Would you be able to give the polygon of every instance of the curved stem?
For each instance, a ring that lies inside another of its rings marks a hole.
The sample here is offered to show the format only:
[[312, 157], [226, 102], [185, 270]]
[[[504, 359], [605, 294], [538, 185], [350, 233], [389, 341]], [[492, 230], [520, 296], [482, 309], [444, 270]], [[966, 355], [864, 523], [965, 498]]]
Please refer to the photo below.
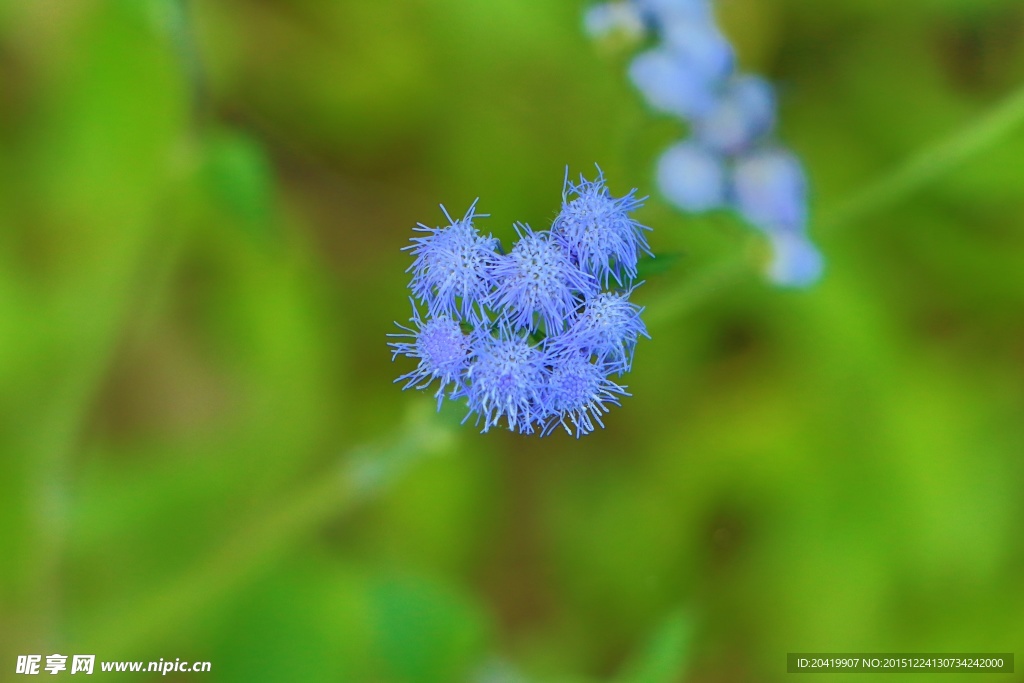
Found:
[[900, 201], [952, 171], [971, 158], [987, 150], [1024, 123], [1024, 86], [979, 118], [953, 134], [915, 154], [896, 169], [866, 187], [826, 214], [819, 224], [822, 231], [831, 232], [861, 220]]
[[169, 28], [179, 60], [191, 91], [193, 114], [198, 124], [203, 124], [210, 115], [210, 106], [206, 77], [196, 40], [194, 28], [190, 12], [190, 0], [171, 0], [169, 7]]
[[81, 624], [75, 630], [74, 642], [87, 644], [98, 652], [121, 653], [129, 657], [160, 644], [161, 640], [179, 631], [189, 620], [246, 583], [326, 520], [344, 514], [363, 502], [380, 494], [412, 467], [432, 455], [450, 450], [453, 442], [453, 431], [432, 415], [417, 416], [393, 441], [357, 449], [345, 458], [342, 465], [311, 480], [257, 517], [256, 521], [225, 542], [216, 553], [166, 586], [111, 610], [106, 614]]
[[711, 298], [719, 291], [733, 285], [752, 272], [750, 256], [745, 252], [738, 255], [733, 255], [707, 267], [670, 289], [649, 305], [645, 314], [647, 325], [652, 328], [658, 327], [697, 308]]

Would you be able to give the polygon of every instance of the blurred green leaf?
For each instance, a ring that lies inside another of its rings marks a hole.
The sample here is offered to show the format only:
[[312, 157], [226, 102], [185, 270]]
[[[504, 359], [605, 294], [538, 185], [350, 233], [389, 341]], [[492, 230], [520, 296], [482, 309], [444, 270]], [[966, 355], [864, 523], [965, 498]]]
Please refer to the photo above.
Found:
[[465, 679], [467, 674], [479, 660], [485, 645], [484, 624], [481, 616], [460, 597], [438, 585], [418, 578], [394, 576], [377, 581], [371, 593], [375, 612], [376, 628], [382, 665], [393, 680], [411, 683], [442, 683]]
[[368, 627], [372, 620], [371, 608], [365, 597], [363, 580], [351, 573], [334, 571], [317, 562], [300, 569], [286, 569], [256, 584], [235, 607], [226, 612], [219, 630], [224, 635], [213, 653], [218, 679], [230, 682], [281, 681], [371, 680], [366, 655], [373, 645]]
[[274, 181], [272, 168], [262, 147], [253, 139], [239, 132], [222, 129], [209, 135], [205, 148], [205, 156], [203, 170], [204, 179], [216, 203], [230, 216], [234, 217], [239, 225], [251, 233], [254, 237], [265, 238], [271, 231], [274, 201]]
[[620, 683], [680, 683], [687, 671], [691, 658], [691, 651], [695, 628], [692, 617], [683, 611], [670, 616], [654, 633], [649, 640], [625, 666], [623, 672], [616, 680]]

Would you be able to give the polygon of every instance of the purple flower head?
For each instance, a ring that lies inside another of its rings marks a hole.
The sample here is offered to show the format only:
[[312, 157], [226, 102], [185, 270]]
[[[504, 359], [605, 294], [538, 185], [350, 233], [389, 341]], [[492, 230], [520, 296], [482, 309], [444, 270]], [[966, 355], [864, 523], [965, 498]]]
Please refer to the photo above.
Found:
[[504, 419], [509, 429], [523, 433], [533, 433], [535, 423], [539, 423], [546, 415], [540, 405], [541, 393], [548, 380], [549, 369], [546, 354], [523, 338], [506, 325], [499, 325], [497, 338], [488, 331], [478, 331], [473, 338], [473, 359], [466, 373], [466, 385], [453, 396], [464, 396], [468, 399], [469, 415], [476, 414], [478, 424], [482, 420], [484, 433]]
[[822, 256], [815, 246], [801, 233], [782, 232], [771, 236], [773, 251], [773, 257], [768, 269], [768, 274], [772, 281], [781, 286], [799, 288], [810, 286], [819, 280], [824, 269]]
[[635, 346], [640, 336], [650, 338], [641, 317], [643, 308], [629, 301], [631, 290], [623, 293], [604, 292], [588, 301], [569, 326], [565, 333], [547, 338], [547, 346], [558, 358], [574, 350], [597, 358], [607, 371], [622, 374], [630, 370]]
[[701, 212], [724, 206], [727, 200], [728, 186], [728, 173], [725, 162], [721, 155], [713, 152], [696, 142], [685, 141], [676, 144], [666, 150], [659, 159], [657, 170], [657, 179], [661, 191], [672, 204], [687, 212]]
[[470, 359], [470, 339], [462, 330], [460, 324], [444, 314], [424, 322], [413, 303], [413, 328], [397, 325], [406, 332], [399, 334], [389, 334], [390, 337], [411, 338], [412, 341], [389, 343], [393, 350], [393, 360], [401, 354], [419, 361], [415, 370], [400, 377], [394, 381], [406, 381], [405, 389], [413, 388], [424, 389], [436, 379], [441, 380], [436, 395], [439, 410], [448, 384], [454, 384], [456, 389], [462, 384], [461, 376], [468, 366]]
[[589, 273], [606, 286], [611, 276], [621, 285], [636, 278], [636, 267], [640, 252], [651, 254], [643, 231], [651, 230], [631, 218], [629, 214], [641, 206], [644, 200], [636, 198], [634, 189], [619, 199], [612, 197], [604, 182], [600, 173], [595, 181], [588, 181], [581, 176], [579, 185], [566, 179], [562, 208], [552, 227], [552, 231], [567, 248], [571, 256], [584, 272]]
[[721, 92], [716, 106], [694, 121], [694, 135], [706, 145], [725, 154], [737, 154], [749, 148], [774, 128], [776, 104], [773, 88], [767, 81], [756, 76], [741, 75], [733, 78]]
[[496, 307], [504, 308], [504, 317], [517, 328], [537, 329], [535, 314], [539, 316], [549, 334], [560, 329], [566, 316], [577, 307], [577, 298], [586, 298], [598, 293], [598, 280], [583, 271], [569, 259], [569, 254], [549, 231], [534, 232], [528, 226], [516, 224], [519, 239], [510, 253], [500, 258], [491, 271], [497, 287], [495, 298]]
[[748, 221], [770, 234], [782, 231], [802, 232], [806, 223], [807, 185], [802, 165], [792, 153], [780, 148], [765, 148], [742, 157], [736, 163], [733, 180], [733, 194], [738, 209]]
[[604, 427], [600, 415], [609, 412], [608, 404], [619, 405], [618, 396], [628, 396], [624, 388], [607, 378], [602, 368], [589, 360], [585, 354], [570, 353], [558, 358], [552, 369], [544, 393], [544, 403], [549, 413], [544, 430], [545, 434], [550, 433], [560, 423], [570, 435], [575, 431], [577, 437], [595, 430], [594, 424]]
[[431, 316], [446, 315], [454, 318], [460, 316], [476, 321], [484, 319], [483, 307], [487, 304], [493, 284], [491, 270], [497, 258], [496, 249], [499, 243], [494, 237], [480, 235], [473, 224], [476, 201], [461, 220], [453, 220], [445, 208], [441, 207], [450, 224], [445, 228], [430, 228], [421, 224], [414, 230], [429, 234], [413, 239], [414, 244], [404, 248], [417, 258], [407, 271], [414, 273], [409, 287], [415, 296], [426, 305]]
[[630, 63], [628, 71], [630, 79], [643, 96], [650, 107], [657, 111], [686, 119], [691, 119], [711, 111], [716, 103], [713, 83], [706, 75], [693, 68], [689, 62], [665, 47], [656, 47], [636, 55]]
[[[465, 400], [470, 417], [486, 432], [498, 425], [523, 434], [548, 434], [559, 424], [578, 437], [603, 425], [600, 416], [627, 394], [609, 375], [628, 371], [638, 337], [648, 335], [640, 318], [641, 308], [629, 303], [640, 250], [649, 253], [643, 227], [629, 216], [642, 202], [633, 191], [618, 199], [611, 196], [599, 171], [593, 183], [581, 177], [579, 185], [564, 181], [561, 212], [549, 231], [534, 231], [525, 224], [516, 224], [518, 239], [507, 255], [494, 238], [481, 236], [473, 226], [475, 202], [462, 220], [450, 220], [446, 228], [417, 228], [427, 235], [414, 238], [411, 249], [416, 258], [410, 269], [413, 313], [410, 326], [398, 325], [403, 333], [387, 335], [400, 339], [390, 342], [394, 359], [401, 355], [417, 360], [416, 369], [397, 378], [408, 388], [425, 389], [438, 380], [435, 396], [440, 410], [444, 398]], [[625, 291], [605, 291], [613, 278]]]

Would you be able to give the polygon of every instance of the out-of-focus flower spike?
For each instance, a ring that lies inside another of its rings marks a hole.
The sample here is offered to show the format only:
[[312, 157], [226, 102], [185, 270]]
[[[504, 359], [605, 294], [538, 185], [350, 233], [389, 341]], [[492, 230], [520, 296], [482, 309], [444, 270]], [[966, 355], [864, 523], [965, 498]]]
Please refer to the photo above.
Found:
[[631, 0], [637, 7], [654, 21], [661, 23], [684, 19], [711, 19], [713, 15], [711, 0]]
[[806, 287], [816, 282], [823, 274], [823, 260], [820, 253], [806, 235], [807, 185], [803, 168], [796, 156], [781, 148], [765, 148], [738, 159], [734, 174], [733, 194], [738, 210], [752, 223], [768, 235], [772, 245], [773, 257], [768, 269], [769, 277], [779, 285], [791, 287]]
[[712, 0], [631, 0], [631, 4], [658, 41], [656, 45], [634, 56], [628, 71], [630, 79], [652, 109], [679, 118], [688, 125], [690, 138], [669, 148], [657, 160], [657, 182], [668, 202], [686, 212], [701, 212], [725, 206], [734, 207], [743, 217], [770, 236], [784, 235], [771, 276], [780, 283], [810, 283], [821, 272], [821, 258], [804, 236], [807, 210], [807, 182], [798, 158], [773, 143], [778, 109], [774, 89], [764, 78], [737, 72], [734, 51], [715, 20]]

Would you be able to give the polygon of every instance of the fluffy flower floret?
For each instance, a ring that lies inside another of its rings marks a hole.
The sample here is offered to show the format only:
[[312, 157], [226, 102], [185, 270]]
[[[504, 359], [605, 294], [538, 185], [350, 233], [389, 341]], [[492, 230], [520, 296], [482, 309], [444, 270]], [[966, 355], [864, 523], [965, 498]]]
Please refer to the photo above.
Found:
[[635, 346], [641, 336], [650, 338], [641, 317], [643, 308], [629, 301], [631, 290], [623, 293], [603, 292], [587, 302], [564, 334], [551, 337], [547, 340], [548, 347], [560, 358], [574, 350], [593, 356], [606, 367], [607, 371], [623, 374], [630, 370]]
[[588, 181], [581, 176], [579, 185], [566, 179], [562, 208], [552, 227], [552, 233], [556, 234], [579, 267], [606, 286], [612, 277], [621, 285], [635, 278], [640, 251], [651, 254], [644, 232], [650, 229], [631, 218], [630, 213], [642, 206], [643, 199], [637, 198], [634, 190], [619, 198], [612, 197], [604, 182], [603, 176], [599, 174], [596, 180]]
[[387, 335], [393, 337], [410, 339], [410, 341], [389, 342], [393, 352], [392, 360], [401, 355], [418, 360], [417, 366], [413, 371], [398, 378], [395, 382], [406, 381], [405, 388], [425, 389], [436, 379], [441, 381], [436, 393], [439, 409], [443, 400], [445, 388], [451, 384], [457, 389], [462, 383], [462, 376], [470, 362], [471, 346], [469, 336], [463, 332], [459, 323], [444, 314], [423, 322], [414, 304], [412, 321], [413, 327], [398, 325], [405, 333]]
[[481, 331], [474, 335], [472, 361], [466, 373], [466, 385], [455, 396], [466, 396], [470, 413], [466, 416], [476, 414], [478, 423], [483, 422], [483, 432], [499, 425], [503, 417], [508, 429], [526, 434], [534, 432], [536, 424], [546, 416], [540, 403], [550, 370], [546, 354], [506, 325], [500, 325], [497, 337], [487, 331]]
[[450, 224], [445, 228], [431, 228], [421, 224], [415, 230], [428, 234], [413, 239], [413, 244], [405, 248], [416, 257], [408, 272], [414, 273], [409, 287], [415, 296], [425, 304], [431, 316], [444, 315], [480, 320], [494, 284], [491, 275], [491, 270], [497, 259], [498, 240], [489, 235], [480, 235], [472, 221], [482, 214], [475, 214], [475, 201], [462, 219], [453, 220], [445, 208], [441, 207]]
[[618, 396], [628, 396], [624, 388], [607, 378], [605, 369], [589, 360], [588, 356], [582, 353], [567, 353], [560, 356], [552, 368], [544, 394], [544, 404], [549, 413], [544, 429], [545, 434], [549, 433], [560, 423], [570, 435], [575, 430], [576, 437], [595, 431], [595, 423], [603, 428], [601, 415], [610, 411], [608, 405], [619, 405]]
[[561, 328], [565, 317], [576, 308], [578, 300], [595, 295], [598, 290], [597, 280], [572, 262], [562, 244], [547, 231], [534, 232], [526, 225], [517, 225], [518, 241], [510, 253], [500, 258], [492, 270], [493, 278], [499, 284], [495, 296], [497, 306], [503, 308], [505, 318], [516, 328], [537, 329], [535, 313], [539, 316], [549, 334]]

